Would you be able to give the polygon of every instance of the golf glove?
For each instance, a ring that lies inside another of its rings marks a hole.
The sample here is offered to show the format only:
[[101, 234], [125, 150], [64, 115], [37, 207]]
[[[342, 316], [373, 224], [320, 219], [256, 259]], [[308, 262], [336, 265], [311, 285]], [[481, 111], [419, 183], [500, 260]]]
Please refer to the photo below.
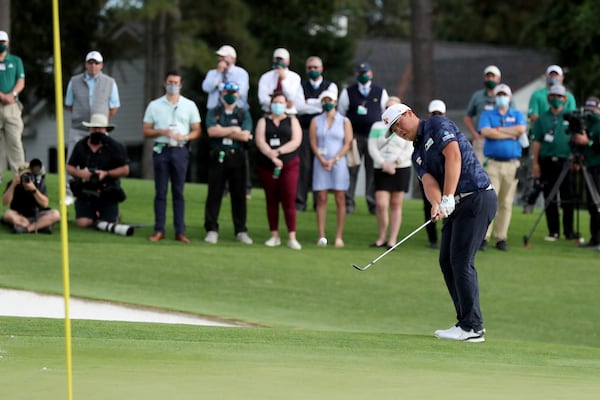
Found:
[[439, 207], [439, 213], [441, 213], [444, 218], [448, 217], [455, 209], [455, 200], [453, 195], [444, 195], [443, 197], [442, 195], [442, 200]]

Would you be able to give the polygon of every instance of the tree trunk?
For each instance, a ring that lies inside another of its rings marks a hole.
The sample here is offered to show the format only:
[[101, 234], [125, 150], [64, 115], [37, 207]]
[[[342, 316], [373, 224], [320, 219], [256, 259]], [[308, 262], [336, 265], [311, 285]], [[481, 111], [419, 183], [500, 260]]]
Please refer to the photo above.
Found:
[[0, 29], [6, 31], [9, 35], [9, 39], [11, 35], [11, 18], [10, 20], [11, 14], [11, 0], [0, 0]]
[[[177, 69], [177, 62], [175, 56], [175, 27], [176, 23], [179, 18], [178, 5], [176, 1], [177, 12], [161, 11], [155, 18], [146, 18], [145, 23], [145, 59], [144, 104], [148, 104], [152, 100], [161, 96], [165, 93], [163, 85], [165, 73], [169, 70]], [[142, 177], [145, 179], [153, 179], [152, 152], [153, 140], [145, 139], [142, 158]]]

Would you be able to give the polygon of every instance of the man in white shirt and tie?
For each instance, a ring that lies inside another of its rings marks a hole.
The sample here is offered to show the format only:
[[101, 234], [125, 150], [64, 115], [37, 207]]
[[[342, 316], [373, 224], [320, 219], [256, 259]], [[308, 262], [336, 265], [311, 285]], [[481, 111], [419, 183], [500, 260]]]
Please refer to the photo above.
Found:
[[273, 54], [273, 62], [272, 69], [266, 72], [260, 77], [258, 87], [258, 97], [261, 108], [266, 114], [270, 112], [271, 95], [274, 91], [279, 90], [283, 92], [288, 100], [285, 112], [290, 115], [294, 115], [303, 110], [305, 100], [300, 77], [296, 72], [291, 71], [288, 67], [290, 63], [290, 53], [284, 48], [276, 48]]

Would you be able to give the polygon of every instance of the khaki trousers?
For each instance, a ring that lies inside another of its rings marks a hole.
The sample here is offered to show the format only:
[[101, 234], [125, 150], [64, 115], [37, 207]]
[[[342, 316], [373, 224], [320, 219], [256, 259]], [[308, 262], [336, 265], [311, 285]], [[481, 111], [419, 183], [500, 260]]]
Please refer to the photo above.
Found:
[[507, 235], [512, 213], [513, 202], [518, 182], [516, 176], [520, 161], [517, 159], [506, 161], [499, 161], [488, 159], [487, 162], [486, 170], [497, 194], [498, 200], [498, 210], [495, 218], [488, 228], [485, 239], [489, 240], [493, 232], [494, 238], [498, 241], [507, 240]]
[[[9, 166], [14, 175], [17, 173], [19, 168], [25, 161], [24, 151], [22, 143], [23, 122], [21, 116], [21, 111], [17, 103], [11, 104], [0, 104], [0, 135], [3, 140], [2, 146]], [[4, 165], [0, 166], [0, 172], [2, 172]]]

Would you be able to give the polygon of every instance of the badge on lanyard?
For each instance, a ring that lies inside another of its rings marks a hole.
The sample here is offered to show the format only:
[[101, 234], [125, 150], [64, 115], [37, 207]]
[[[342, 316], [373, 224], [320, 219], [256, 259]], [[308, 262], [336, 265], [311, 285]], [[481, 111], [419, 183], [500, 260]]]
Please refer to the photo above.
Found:
[[269, 141], [270, 148], [271, 147], [279, 147], [281, 145], [280, 142], [280, 138], [271, 138]]

